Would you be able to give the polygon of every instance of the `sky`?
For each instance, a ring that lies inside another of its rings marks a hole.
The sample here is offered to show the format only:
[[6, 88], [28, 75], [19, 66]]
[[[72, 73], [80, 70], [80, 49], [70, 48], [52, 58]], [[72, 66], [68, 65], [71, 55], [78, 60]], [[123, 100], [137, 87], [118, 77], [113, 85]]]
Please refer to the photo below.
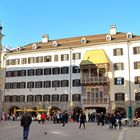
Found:
[[4, 35], [2, 41], [3, 47], [8, 46], [11, 48], [15, 48], [18, 46], [23, 46], [28, 44], [37, 42], [41, 41], [42, 35], [48, 34], [50, 40], [73, 37], [108, 33], [110, 25], [117, 25], [117, 31], [122, 32], [132, 32], [133, 34], [140, 35], [140, 12], [139, 8], [140, 4], [140, 0], [0, 0], [0, 23], [3, 28], [2, 34]]

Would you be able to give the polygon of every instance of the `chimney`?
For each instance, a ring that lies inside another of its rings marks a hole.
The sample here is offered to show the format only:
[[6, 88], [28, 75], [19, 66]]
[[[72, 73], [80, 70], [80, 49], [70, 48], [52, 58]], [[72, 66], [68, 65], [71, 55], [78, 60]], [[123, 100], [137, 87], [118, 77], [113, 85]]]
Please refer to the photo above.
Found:
[[116, 25], [111, 25], [110, 28], [110, 35], [113, 35], [117, 33], [117, 29]]
[[42, 36], [42, 43], [46, 43], [49, 42], [49, 38], [48, 34], [46, 34]]

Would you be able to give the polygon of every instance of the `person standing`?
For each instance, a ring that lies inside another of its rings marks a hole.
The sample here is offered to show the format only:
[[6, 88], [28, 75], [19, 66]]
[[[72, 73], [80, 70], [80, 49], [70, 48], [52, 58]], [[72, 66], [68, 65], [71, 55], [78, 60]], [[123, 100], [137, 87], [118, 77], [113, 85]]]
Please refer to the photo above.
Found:
[[37, 115], [37, 120], [40, 125], [41, 119], [41, 114], [39, 112]]
[[82, 112], [80, 115], [80, 123], [79, 128], [81, 128], [82, 123], [85, 130], [85, 127], [86, 115]]
[[102, 126], [104, 126], [104, 122], [105, 116], [103, 112], [101, 114], [101, 120]]
[[21, 125], [23, 128], [23, 140], [28, 140], [29, 131], [30, 125], [32, 122], [32, 116], [27, 112], [26, 112], [22, 115], [21, 120]]
[[42, 124], [44, 124], [46, 120], [46, 114], [43, 112], [41, 115]]

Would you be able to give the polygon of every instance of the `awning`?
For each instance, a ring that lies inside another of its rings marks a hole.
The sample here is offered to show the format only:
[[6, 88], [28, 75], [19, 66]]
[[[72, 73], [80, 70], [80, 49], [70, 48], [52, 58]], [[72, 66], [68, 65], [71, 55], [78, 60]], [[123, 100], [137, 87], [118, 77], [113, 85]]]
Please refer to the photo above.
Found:
[[25, 109], [15, 109], [14, 112], [26, 112], [24, 111], [31, 112], [46, 112], [49, 111], [45, 109], [41, 109], [41, 108], [36, 110], [32, 109], [28, 109], [24, 108]]
[[97, 64], [109, 63], [109, 62], [105, 53], [104, 50], [100, 49], [101, 50], [91, 50], [87, 51], [82, 61], [81, 61], [80, 65], [84, 65]]

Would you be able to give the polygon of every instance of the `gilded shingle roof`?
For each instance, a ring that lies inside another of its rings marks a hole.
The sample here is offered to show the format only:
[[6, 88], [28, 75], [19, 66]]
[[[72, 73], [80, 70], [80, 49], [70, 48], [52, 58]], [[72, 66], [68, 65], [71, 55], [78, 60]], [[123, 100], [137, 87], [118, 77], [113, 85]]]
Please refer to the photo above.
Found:
[[[36, 42], [26, 45], [22, 47], [21, 47], [20, 51], [31, 51], [29, 50], [33, 51], [32, 46], [34, 44], [36, 44], [38, 46], [37, 49], [38, 50], [55, 49], [66, 48], [82, 46], [87, 46], [96, 44], [111, 43], [120, 41], [135, 40], [139, 40], [140, 38], [140, 36], [133, 35], [133, 37], [128, 39], [126, 36], [126, 33], [118, 32], [117, 34], [113, 35], [111, 35], [111, 41], [107, 41], [106, 39], [106, 35], [108, 34], [103, 34], [95, 35], [83, 36], [68, 38], [53, 40], [49, 40], [49, 42], [45, 43], [40, 42]], [[81, 41], [81, 39], [84, 37], [85, 37], [87, 41], [87, 43], [86, 44], [82, 44]], [[56, 47], [55, 47], [52, 45], [55, 40], [59, 45]], [[12, 52], [16, 52], [17, 50], [18, 49], [14, 49], [13, 51], [12, 49]]]

